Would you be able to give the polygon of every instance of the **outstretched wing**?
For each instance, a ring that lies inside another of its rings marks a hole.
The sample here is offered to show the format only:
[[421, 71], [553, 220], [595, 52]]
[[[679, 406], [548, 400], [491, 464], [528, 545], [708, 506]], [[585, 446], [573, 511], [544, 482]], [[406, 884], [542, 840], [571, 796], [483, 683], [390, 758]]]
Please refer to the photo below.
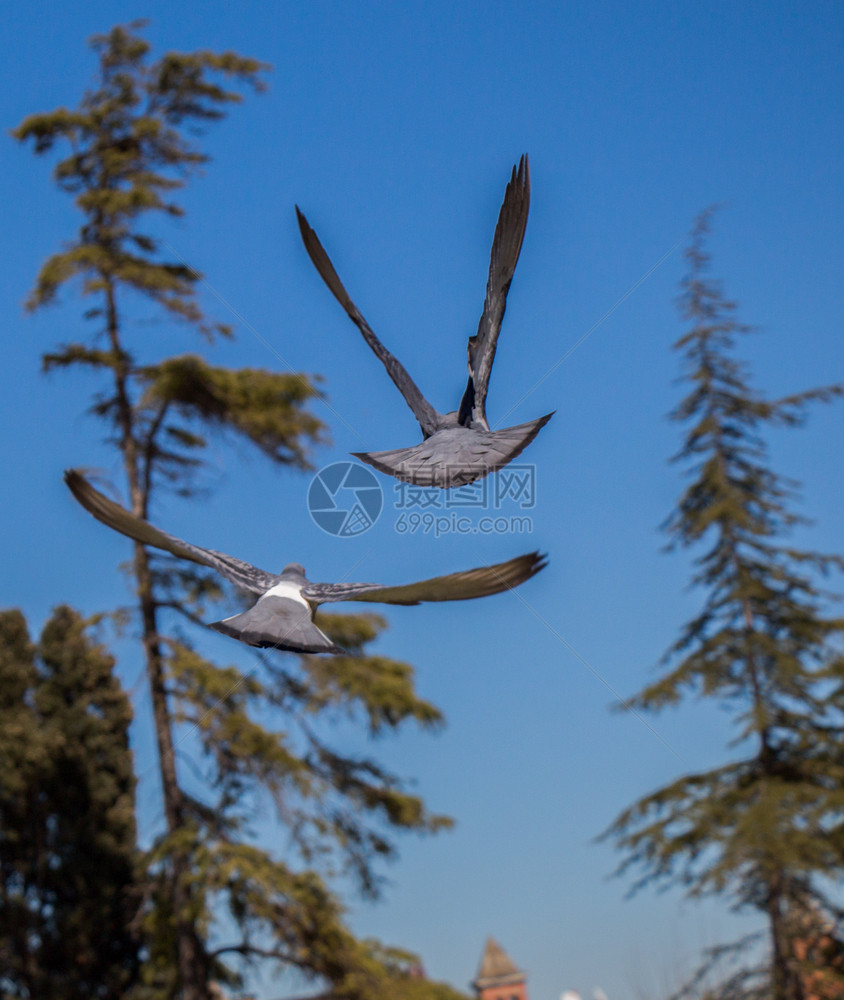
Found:
[[484, 306], [477, 333], [468, 340], [469, 381], [459, 411], [460, 422], [466, 425], [469, 416], [486, 428], [485, 402], [500, 329], [506, 306], [507, 295], [519, 257], [527, 222], [530, 197], [530, 178], [528, 158], [525, 153], [513, 170], [507, 187], [495, 230], [491, 252], [489, 273]]
[[312, 262], [330, 290], [359, 329], [368, 345], [381, 361], [418, 421], [425, 437], [434, 433], [437, 426], [437, 413], [424, 397], [404, 367], [380, 342], [349, 296], [316, 234], [296, 205], [296, 213], [303, 242]]
[[301, 591], [304, 598], [316, 604], [341, 601], [356, 601], [408, 605], [429, 602], [472, 599], [490, 595], [514, 588], [540, 571], [547, 563], [546, 556], [534, 551], [506, 562], [450, 574], [402, 586], [388, 586], [366, 583], [346, 583], [330, 584], [310, 583]]
[[213, 550], [202, 548], [181, 540], [164, 532], [133, 514], [98, 491], [77, 470], [67, 470], [64, 476], [64, 480], [79, 503], [97, 519], [111, 528], [141, 543], [159, 548], [174, 555], [214, 569], [227, 579], [243, 589], [262, 594], [272, 587], [278, 578], [236, 558]]

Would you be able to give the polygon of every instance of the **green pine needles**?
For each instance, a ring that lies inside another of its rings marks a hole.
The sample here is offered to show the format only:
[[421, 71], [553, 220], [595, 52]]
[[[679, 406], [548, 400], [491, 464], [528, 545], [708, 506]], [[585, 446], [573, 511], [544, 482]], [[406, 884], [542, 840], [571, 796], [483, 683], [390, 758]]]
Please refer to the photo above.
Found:
[[60, 996], [66, 1000], [122, 1000], [137, 980], [142, 955], [135, 924], [140, 902], [135, 820], [135, 780], [128, 733], [132, 715], [129, 702], [113, 672], [115, 661], [93, 637], [87, 623], [68, 607], [58, 607], [45, 626], [37, 643], [32, 642], [23, 615], [18, 611], [0, 611], [0, 996], [11, 1000]]
[[797, 549], [788, 539], [801, 518], [792, 510], [796, 485], [769, 468], [765, 433], [768, 428], [801, 426], [812, 402], [825, 402], [842, 393], [838, 385], [768, 401], [749, 384], [746, 367], [734, 357], [739, 338], [749, 329], [735, 319], [735, 307], [710, 277], [705, 243], [712, 212], [699, 217], [686, 255], [690, 271], [682, 284], [681, 311], [690, 328], [676, 343], [689, 392], [670, 416], [686, 429], [682, 448], [673, 460], [684, 465], [689, 481], [665, 527], [674, 549], [697, 549], [692, 585], [705, 595], [702, 607], [664, 657], [665, 672], [630, 701], [639, 710], [658, 711], [690, 695], [715, 699], [730, 710], [741, 758], [707, 772], [687, 775], [636, 802], [619, 816], [607, 833], [626, 856], [620, 870], [636, 869], [641, 873], [634, 889], [652, 882], [685, 885], [691, 895], [726, 894], [738, 908], [753, 907], [766, 917], [771, 961], [739, 973], [716, 995], [801, 1000], [814, 969], [799, 946], [799, 917], [810, 912], [840, 915], [827, 890], [844, 868], [844, 660], [841, 649], [844, 620], [835, 610], [834, 596], [821, 588], [818, 578], [844, 566], [842, 558]]

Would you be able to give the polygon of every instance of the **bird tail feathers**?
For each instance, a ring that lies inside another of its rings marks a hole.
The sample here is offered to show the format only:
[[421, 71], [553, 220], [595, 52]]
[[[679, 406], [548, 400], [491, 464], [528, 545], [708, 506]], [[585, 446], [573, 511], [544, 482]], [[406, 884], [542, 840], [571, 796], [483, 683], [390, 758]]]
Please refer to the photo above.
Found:
[[263, 648], [273, 648], [304, 653], [345, 653], [312, 622], [309, 608], [289, 598], [272, 596], [262, 598], [249, 610], [226, 619], [209, 624], [210, 628], [253, 646]]
[[458, 428], [440, 431], [413, 447], [378, 452], [352, 453], [354, 457], [401, 481], [424, 487], [453, 488], [477, 481], [505, 466], [519, 455], [534, 439], [553, 414], [548, 414], [540, 418], [516, 426], [494, 431], [473, 430]]

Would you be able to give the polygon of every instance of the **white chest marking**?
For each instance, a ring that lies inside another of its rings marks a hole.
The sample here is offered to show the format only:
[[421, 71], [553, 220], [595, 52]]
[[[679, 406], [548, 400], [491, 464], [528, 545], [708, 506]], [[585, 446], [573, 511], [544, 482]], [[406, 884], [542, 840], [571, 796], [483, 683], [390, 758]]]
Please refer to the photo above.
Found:
[[310, 607], [307, 601], [301, 596], [299, 586], [289, 581], [281, 581], [261, 596], [261, 598], [273, 596], [287, 598], [295, 601], [308, 608]]

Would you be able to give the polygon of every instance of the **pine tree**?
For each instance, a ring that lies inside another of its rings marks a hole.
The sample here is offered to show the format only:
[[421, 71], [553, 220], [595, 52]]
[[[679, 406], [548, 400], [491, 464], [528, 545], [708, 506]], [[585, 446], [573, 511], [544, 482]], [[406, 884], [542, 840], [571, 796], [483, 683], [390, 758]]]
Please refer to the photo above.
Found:
[[141, 957], [138, 935], [133, 929], [140, 903], [136, 877], [137, 856], [134, 811], [134, 777], [128, 739], [131, 708], [113, 673], [114, 659], [91, 639], [79, 614], [60, 606], [46, 625], [37, 648], [30, 640], [23, 615], [18, 611], [0, 612], [0, 996], [11, 998], [62, 997], [71, 1000], [121, 1000], [136, 980]]
[[[343, 713], [360, 719], [373, 735], [409, 721], [435, 728], [440, 712], [415, 694], [411, 667], [365, 651], [385, 623], [375, 615], [324, 616], [320, 626], [351, 652], [347, 658], [263, 656], [258, 668], [215, 664], [196, 651], [189, 634], [223, 592], [217, 578], [135, 544], [133, 570], [161, 775], [165, 827], [150, 853], [144, 910], [148, 952], [141, 997], [205, 1000], [210, 980], [238, 981], [232, 960], [272, 959], [328, 981], [336, 997], [377, 997], [406, 988], [402, 954], [359, 941], [349, 931], [328, 880], [333, 873], [353, 873], [363, 893], [378, 893], [377, 860], [393, 853], [390, 830], [433, 831], [447, 825], [376, 761], [337, 753], [325, 740], [320, 719]], [[71, 153], [55, 165], [56, 183], [73, 198], [84, 219], [74, 242], [44, 263], [28, 303], [33, 310], [51, 304], [67, 283], [78, 285], [94, 326], [88, 339], [65, 344], [43, 357], [47, 371], [82, 366], [99, 374], [106, 389], [93, 402], [122, 458], [130, 509], [144, 519], [163, 489], [191, 496], [214, 434], [241, 438], [279, 466], [308, 469], [311, 448], [323, 440], [324, 425], [308, 408], [321, 394], [306, 375], [213, 367], [197, 355], [150, 359], [143, 356], [144, 343], [130, 341], [127, 321], [140, 300], [152, 304], [161, 316], [193, 328], [206, 340], [232, 333], [205, 315], [196, 295], [199, 272], [162, 254], [150, 220], [183, 214], [173, 195], [208, 158], [192, 139], [241, 97], [225, 81], [260, 90], [265, 64], [227, 52], [168, 53], [153, 62], [136, 23], [92, 40], [99, 59], [99, 83], [76, 107], [28, 117], [13, 133], [43, 155], [67, 144]], [[252, 825], [259, 803], [271, 798], [295, 845], [285, 862], [257, 846]], [[241, 931], [238, 940], [211, 945], [218, 918], [226, 913]], [[198, 757], [201, 781], [177, 764], [177, 746]]]
[[686, 428], [684, 443], [674, 460], [686, 464], [690, 480], [666, 526], [672, 549], [699, 548], [692, 585], [705, 593], [702, 610], [687, 624], [664, 658], [665, 672], [630, 701], [636, 709], [654, 712], [679, 703], [686, 694], [714, 699], [729, 709], [743, 756], [718, 768], [685, 776], [636, 802], [622, 813], [607, 832], [626, 855], [620, 871], [635, 867], [642, 872], [635, 889], [651, 882], [684, 885], [691, 895], [725, 894], [737, 908], [753, 908], [765, 917], [771, 957], [760, 969], [744, 969], [716, 995], [806, 1000], [805, 984], [814, 969], [811, 958], [795, 949], [797, 916], [812, 907], [841, 916], [827, 890], [844, 869], [844, 667], [840, 646], [844, 618], [834, 613], [834, 596], [821, 589], [820, 577], [844, 566], [841, 557], [797, 549], [789, 537], [802, 519], [793, 509], [797, 485], [769, 468], [766, 429], [801, 426], [811, 402], [828, 401], [842, 391], [835, 386], [770, 400], [751, 387], [746, 366], [735, 358], [736, 343], [749, 330], [736, 319], [735, 306], [709, 276], [709, 256], [704, 248], [712, 214], [706, 211], [697, 221], [687, 253], [689, 272], [682, 285], [681, 311], [690, 328], [674, 345], [683, 358], [683, 378], [691, 389], [670, 416]]

